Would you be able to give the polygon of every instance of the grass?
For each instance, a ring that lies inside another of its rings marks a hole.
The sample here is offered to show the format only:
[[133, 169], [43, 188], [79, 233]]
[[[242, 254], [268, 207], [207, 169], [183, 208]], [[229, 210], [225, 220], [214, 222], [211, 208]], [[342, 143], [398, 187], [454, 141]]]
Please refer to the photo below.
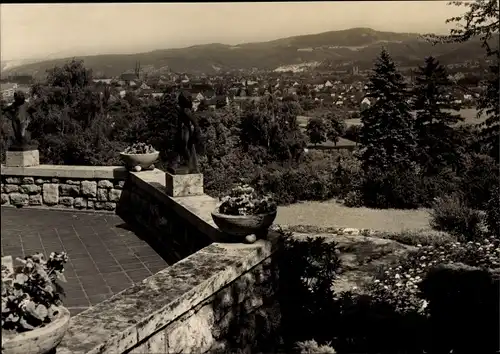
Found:
[[324, 202], [303, 202], [287, 206], [279, 207], [276, 224], [293, 225], [314, 225], [320, 227], [338, 227], [364, 229], [368, 229], [396, 233], [406, 232], [418, 230], [422, 232], [432, 230], [429, 224], [429, 213], [427, 209], [409, 210], [401, 210], [393, 209], [377, 210], [364, 207], [358, 208], [349, 208], [341, 204], [334, 201], [328, 201]]
[[[483, 122], [486, 118], [484, 115], [477, 119], [477, 109], [473, 108], [468, 108], [466, 109], [462, 109], [459, 111], [460, 115], [464, 118], [463, 122], [459, 123], [459, 125], [466, 124], [478, 124]], [[299, 125], [306, 127], [309, 117], [305, 116], [298, 116], [297, 118]], [[348, 119], [344, 121], [348, 126], [355, 125], [360, 125], [361, 123], [360, 119]], [[455, 113], [455, 110], [450, 112]]]

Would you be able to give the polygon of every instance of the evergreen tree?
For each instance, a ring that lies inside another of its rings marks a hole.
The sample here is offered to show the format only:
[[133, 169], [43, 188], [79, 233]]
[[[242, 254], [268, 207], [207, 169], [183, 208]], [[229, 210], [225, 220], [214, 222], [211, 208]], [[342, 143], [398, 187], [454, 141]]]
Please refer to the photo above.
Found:
[[368, 83], [368, 97], [373, 98], [375, 103], [361, 113], [362, 126], [360, 135], [360, 142], [362, 149], [361, 157], [363, 169], [367, 171], [373, 169], [384, 171], [391, 169], [407, 169], [411, 166], [416, 144], [412, 117], [407, 99], [406, 85], [402, 76], [397, 70], [395, 64], [386, 50], [383, 50], [375, 64], [374, 71]]
[[500, 110], [498, 102], [500, 95], [500, 50], [498, 38], [499, 37], [500, 19], [499, 4], [498, 0], [478, 0], [468, 2], [462, 1], [454, 1], [449, 4], [453, 5], [466, 7], [467, 11], [463, 15], [450, 18], [445, 22], [457, 24], [455, 28], [451, 29], [450, 35], [444, 36], [428, 35], [429, 39], [435, 43], [465, 42], [475, 38], [479, 38], [490, 65], [487, 79], [483, 82], [485, 89], [480, 96], [478, 104], [478, 117], [485, 113], [487, 117], [486, 121], [482, 125], [481, 137], [483, 148], [499, 163], [500, 143]]
[[454, 138], [455, 130], [451, 125], [455, 124], [459, 121], [464, 120], [458, 115], [445, 110], [449, 110], [453, 108], [452, 98], [449, 94], [452, 82], [448, 79], [446, 69], [432, 56], [425, 59], [425, 66], [419, 67], [415, 79], [415, 85], [412, 90], [413, 96], [413, 107], [416, 113], [415, 128], [417, 140], [417, 161], [426, 173], [431, 174], [437, 173], [445, 166], [456, 165], [459, 159], [459, 153], [455, 144], [456, 142]]

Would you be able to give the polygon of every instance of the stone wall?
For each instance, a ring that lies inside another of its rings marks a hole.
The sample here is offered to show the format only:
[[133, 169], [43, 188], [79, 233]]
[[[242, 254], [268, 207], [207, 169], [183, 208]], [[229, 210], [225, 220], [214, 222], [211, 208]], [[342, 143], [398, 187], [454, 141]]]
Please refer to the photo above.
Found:
[[162, 171], [132, 173], [125, 183], [119, 204], [115, 212], [129, 225], [133, 228], [135, 233], [146, 240], [168, 263], [172, 264], [188, 256], [209, 245], [214, 241], [203, 231], [203, 222], [192, 222], [179, 212], [179, 204], [167, 195], [164, 185], [157, 185], [153, 182], [148, 182], [147, 177], [151, 175], [165, 177]]
[[156, 332], [126, 353], [143, 353], [235, 353], [275, 352], [279, 343], [279, 335], [277, 331], [280, 323], [280, 314], [279, 305], [275, 297], [278, 280], [270, 257], [260, 264], [242, 275], [234, 281], [187, 312], [165, 327]]
[[[1, 206], [28, 207], [51, 207], [86, 210], [101, 210], [114, 211], [120, 199], [126, 176], [125, 171], [118, 167], [101, 168], [94, 168], [101, 173], [96, 174], [92, 167], [78, 166], [44, 166], [39, 167], [14, 168], [2, 166], [1, 185]], [[65, 167], [64, 171], [61, 167]]]

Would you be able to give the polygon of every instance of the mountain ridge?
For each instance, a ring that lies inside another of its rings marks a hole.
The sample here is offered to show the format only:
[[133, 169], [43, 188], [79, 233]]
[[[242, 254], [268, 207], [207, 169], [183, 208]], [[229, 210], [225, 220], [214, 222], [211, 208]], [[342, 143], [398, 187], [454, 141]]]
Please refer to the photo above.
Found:
[[[358, 65], [363, 68], [372, 64], [382, 47], [386, 47], [393, 57], [404, 65], [412, 65], [430, 55], [447, 58], [448, 61], [462, 62], [468, 60], [479, 60], [482, 56], [482, 52], [477, 50], [479, 43], [474, 41], [461, 44], [442, 44], [434, 46], [422, 39], [419, 33], [404, 33], [379, 31], [369, 28], [358, 27], [350, 29], [287, 37], [263, 42], [256, 42], [233, 45], [218, 43], [195, 45], [183, 48], [162, 49], [132, 54], [108, 54], [76, 56], [97, 74], [112, 77], [134, 68], [136, 62], [152, 71], [169, 69], [175, 72], [198, 73], [215, 73], [214, 66], [223, 71], [257, 68], [263, 70], [273, 70], [281, 66], [299, 64], [309, 62], [329, 62], [341, 66], [347, 64]], [[62, 65], [73, 57], [67, 57], [58, 59], [44, 60], [2, 70], [2, 76], [13, 72], [33, 75], [37, 77], [43, 76], [46, 70], [57, 65]]]

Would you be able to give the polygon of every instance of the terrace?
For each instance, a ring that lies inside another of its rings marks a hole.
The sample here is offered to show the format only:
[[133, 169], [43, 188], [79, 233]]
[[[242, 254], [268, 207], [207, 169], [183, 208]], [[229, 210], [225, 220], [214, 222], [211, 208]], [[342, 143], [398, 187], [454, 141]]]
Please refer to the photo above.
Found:
[[[217, 243], [220, 233], [211, 219], [210, 212], [215, 208], [217, 201], [202, 193], [202, 179], [190, 176], [169, 186], [164, 172], [157, 170], [130, 174], [121, 167], [94, 167], [37, 165], [30, 167], [12, 167], [2, 165], [2, 256], [23, 257], [40, 251], [46, 255], [53, 251], [67, 251], [69, 259], [65, 272], [66, 276], [64, 305], [71, 311], [70, 327], [56, 353], [98, 353], [208, 351], [224, 342], [224, 333], [218, 324], [225, 314], [236, 311], [227, 300], [234, 287], [249, 290], [237, 301], [255, 309], [262, 306], [251, 286], [263, 283], [270, 273], [263, 271], [272, 252], [271, 242], [262, 240], [250, 245]], [[187, 195], [172, 198], [172, 188], [181, 188]]]

